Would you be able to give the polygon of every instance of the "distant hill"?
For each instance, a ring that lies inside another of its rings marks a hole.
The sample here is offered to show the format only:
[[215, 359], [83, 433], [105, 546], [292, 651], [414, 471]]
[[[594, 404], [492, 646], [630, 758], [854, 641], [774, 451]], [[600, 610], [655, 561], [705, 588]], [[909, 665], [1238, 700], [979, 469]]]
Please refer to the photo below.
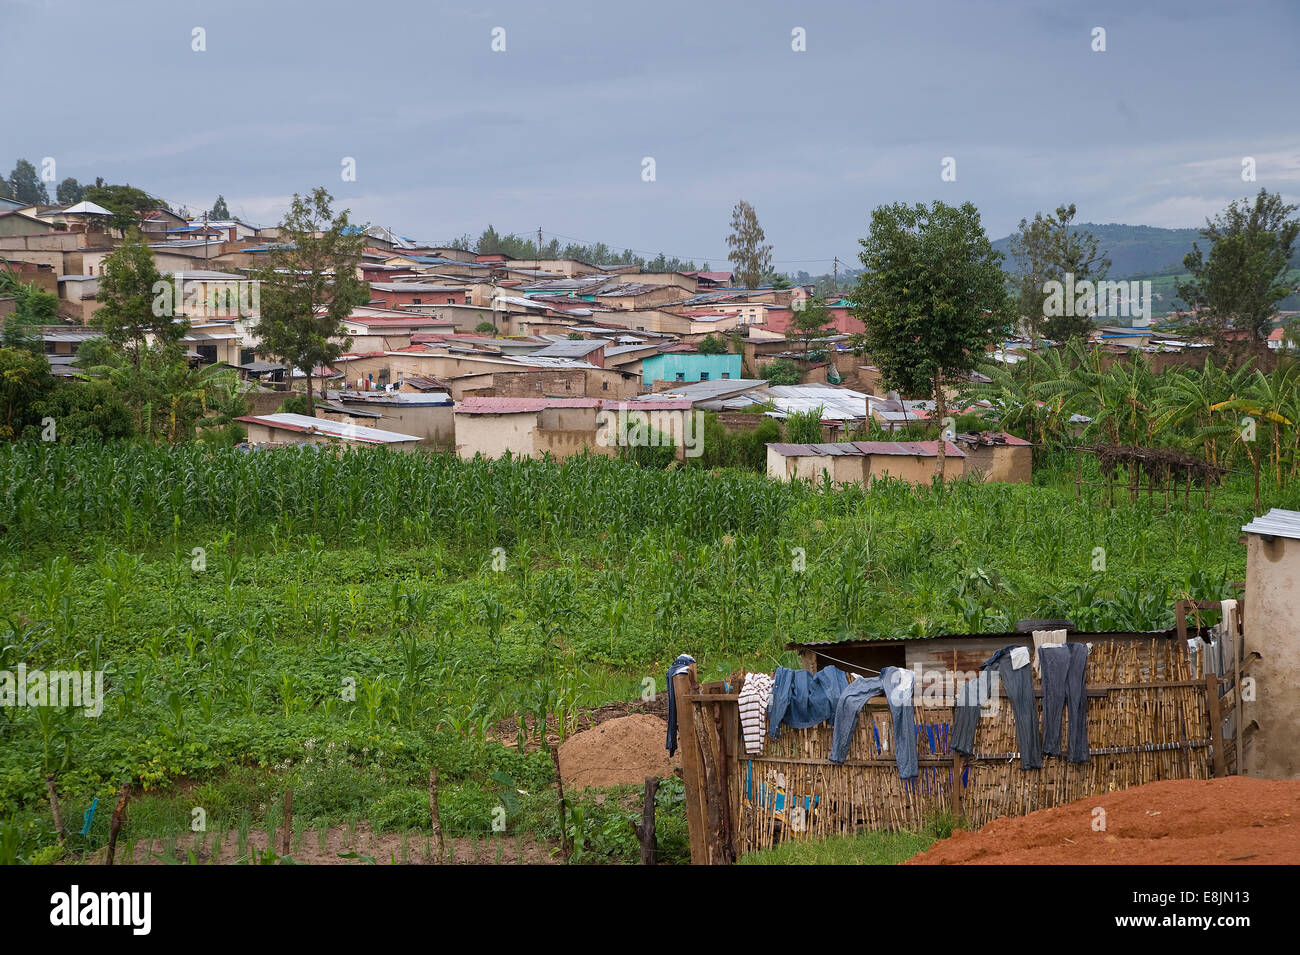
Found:
[[[1112, 258], [1110, 277], [1116, 279], [1140, 276], [1183, 273], [1182, 258], [1192, 250], [1193, 243], [1199, 241], [1204, 249], [1206, 244], [1196, 228], [1172, 229], [1138, 225], [1084, 223], [1073, 227], [1071, 231], [1088, 231], [1098, 237], [1100, 246]], [[1010, 270], [1015, 266], [1010, 253], [1010, 235], [995, 241], [992, 245], [1007, 256], [1006, 267]]]

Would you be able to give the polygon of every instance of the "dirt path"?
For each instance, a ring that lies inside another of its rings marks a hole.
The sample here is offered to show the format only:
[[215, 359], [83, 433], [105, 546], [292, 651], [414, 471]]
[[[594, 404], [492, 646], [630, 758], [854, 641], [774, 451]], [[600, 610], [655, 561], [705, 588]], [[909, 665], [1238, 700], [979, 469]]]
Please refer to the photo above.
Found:
[[1152, 783], [1085, 799], [1059, 807], [993, 821], [974, 833], [959, 832], [913, 858], [908, 864], [1300, 864], [1300, 781], [1275, 781], [1238, 777], [1212, 780], [1175, 780]]

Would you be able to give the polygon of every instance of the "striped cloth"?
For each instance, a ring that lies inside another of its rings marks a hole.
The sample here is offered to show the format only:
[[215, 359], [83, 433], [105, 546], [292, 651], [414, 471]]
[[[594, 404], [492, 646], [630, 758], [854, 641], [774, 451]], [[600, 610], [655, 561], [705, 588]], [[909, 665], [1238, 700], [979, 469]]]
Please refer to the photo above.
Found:
[[763, 739], [766, 728], [768, 704], [774, 682], [772, 676], [765, 673], [747, 673], [738, 698], [739, 713], [746, 753], [752, 755], [761, 754], [763, 750]]

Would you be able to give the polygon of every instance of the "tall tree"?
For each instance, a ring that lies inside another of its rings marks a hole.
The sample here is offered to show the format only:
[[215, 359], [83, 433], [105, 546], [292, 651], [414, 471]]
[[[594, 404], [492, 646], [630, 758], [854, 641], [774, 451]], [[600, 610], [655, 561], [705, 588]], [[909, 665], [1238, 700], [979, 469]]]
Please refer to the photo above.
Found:
[[84, 194], [85, 199], [103, 207], [113, 213], [112, 226], [124, 233], [139, 222], [140, 213], [159, 208], [168, 208], [165, 203], [141, 189], [127, 185], [106, 184], [102, 178], [97, 178], [95, 185], [86, 187]]
[[994, 250], [985, 233], [977, 209], [969, 201], [958, 208], [938, 201], [929, 206], [899, 203], [874, 209], [869, 236], [861, 240], [860, 258], [865, 268], [853, 295], [855, 313], [865, 324], [868, 349], [887, 386], [906, 394], [933, 395], [941, 429], [936, 473], [943, 479], [946, 455], [941, 423], [948, 413], [944, 386], [958, 383], [984, 359], [986, 347], [1003, 336], [1013, 316], [999, 253]]
[[85, 198], [85, 188], [75, 178], [67, 177], [58, 184], [56, 191], [56, 199], [59, 204], [64, 206], [76, 204]]
[[137, 229], [129, 227], [122, 244], [105, 258], [98, 299], [102, 304], [94, 315], [93, 323], [101, 329], [110, 344], [125, 351], [134, 366], [139, 369], [150, 337], [161, 351], [181, 341], [189, 324], [175, 315], [180, 304], [173, 301], [170, 283], [166, 282], [156, 266], [152, 251]]
[[1066, 275], [1072, 275], [1075, 284], [1085, 281], [1096, 282], [1105, 278], [1111, 265], [1110, 259], [1099, 250], [1099, 239], [1090, 232], [1071, 226], [1077, 210], [1075, 204], [1058, 207], [1052, 215], [1037, 213], [1032, 221], [1021, 219], [1018, 232], [1010, 239], [1010, 251], [1017, 264], [1018, 311], [1032, 339], [1043, 337], [1059, 341], [1087, 337], [1093, 329], [1092, 317], [1084, 315], [1047, 316], [1045, 283], [1052, 281], [1064, 283]]
[[19, 159], [8, 177], [12, 198], [29, 205], [48, 205], [50, 201], [48, 192], [34, 165], [25, 159]]
[[733, 280], [745, 288], [754, 288], [759, 285], [763, 277], [771, 271], [771, 258], [772, 246], [765, 242], [766, 236], [757, 218], [755, 210], [748, 202], [740, 200], [733, 209], [731, 221], [731, 232], [726, 240], [730, 251], [728, 257], [733, 266]]
[[226, 220], [232, 218], [223, 195], [218, 195], [209, 214], [209, 218], [217, 220]]
[[802, 306], [793, 308], [790, 327], [792, 336], [803, 344], [803, 360], [807, 362], [811, 342], [825, 335], [827, 327], [832, 324], [833, 316], [823, 299], [814, 296], [803, 300]]
[[1278, 302], [1296, 289], [1286, 278], [1300, 227], [1300, 221], [1292, 216], [1298, 206], [1284, 203], [1281, 196], [1261, 189], [1253, 203], [1246, 199], [1232, 201], [1224, 212], [1208, 221], [1201, 234], [1211, 244], [1207, 254], [1195, 243], [1183, 262], [1192, 277], [1178, 286], [1178, 296], [1197, 310], [1194, 323], [1198, 331], [1221, 339], [1228, 329], [1247, 332], [1254, 347], [1260, 348], [1270, 332]]
[[308, 410], [314, 409], [313, 370], [336, 359], [350, 343], [341, 324], [355, 308], [369, 300], [369, 288], [356, 276], [366, 240], [364, 230], [351, 228], [347, 209], [336, 214], [331, 210], [332, 196], [321, 186], [305, 197], [295, 194], [281, 226], [281, 245], [271, 253], [269, 264], [257, 274], [261, 281], [259, 330], [263, 351], [306, 374]]

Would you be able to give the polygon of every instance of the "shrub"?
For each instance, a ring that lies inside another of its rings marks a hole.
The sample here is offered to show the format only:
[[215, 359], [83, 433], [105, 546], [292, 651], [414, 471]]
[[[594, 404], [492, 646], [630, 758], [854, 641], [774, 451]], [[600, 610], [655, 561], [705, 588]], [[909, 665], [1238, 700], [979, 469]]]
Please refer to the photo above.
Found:
[[768, 380], [771, 385], [789, 385], [798, 384], [802, 378], [801, 368], [792, 360], [783, 358], [778, 358], [760, 367], [760, 377]]

